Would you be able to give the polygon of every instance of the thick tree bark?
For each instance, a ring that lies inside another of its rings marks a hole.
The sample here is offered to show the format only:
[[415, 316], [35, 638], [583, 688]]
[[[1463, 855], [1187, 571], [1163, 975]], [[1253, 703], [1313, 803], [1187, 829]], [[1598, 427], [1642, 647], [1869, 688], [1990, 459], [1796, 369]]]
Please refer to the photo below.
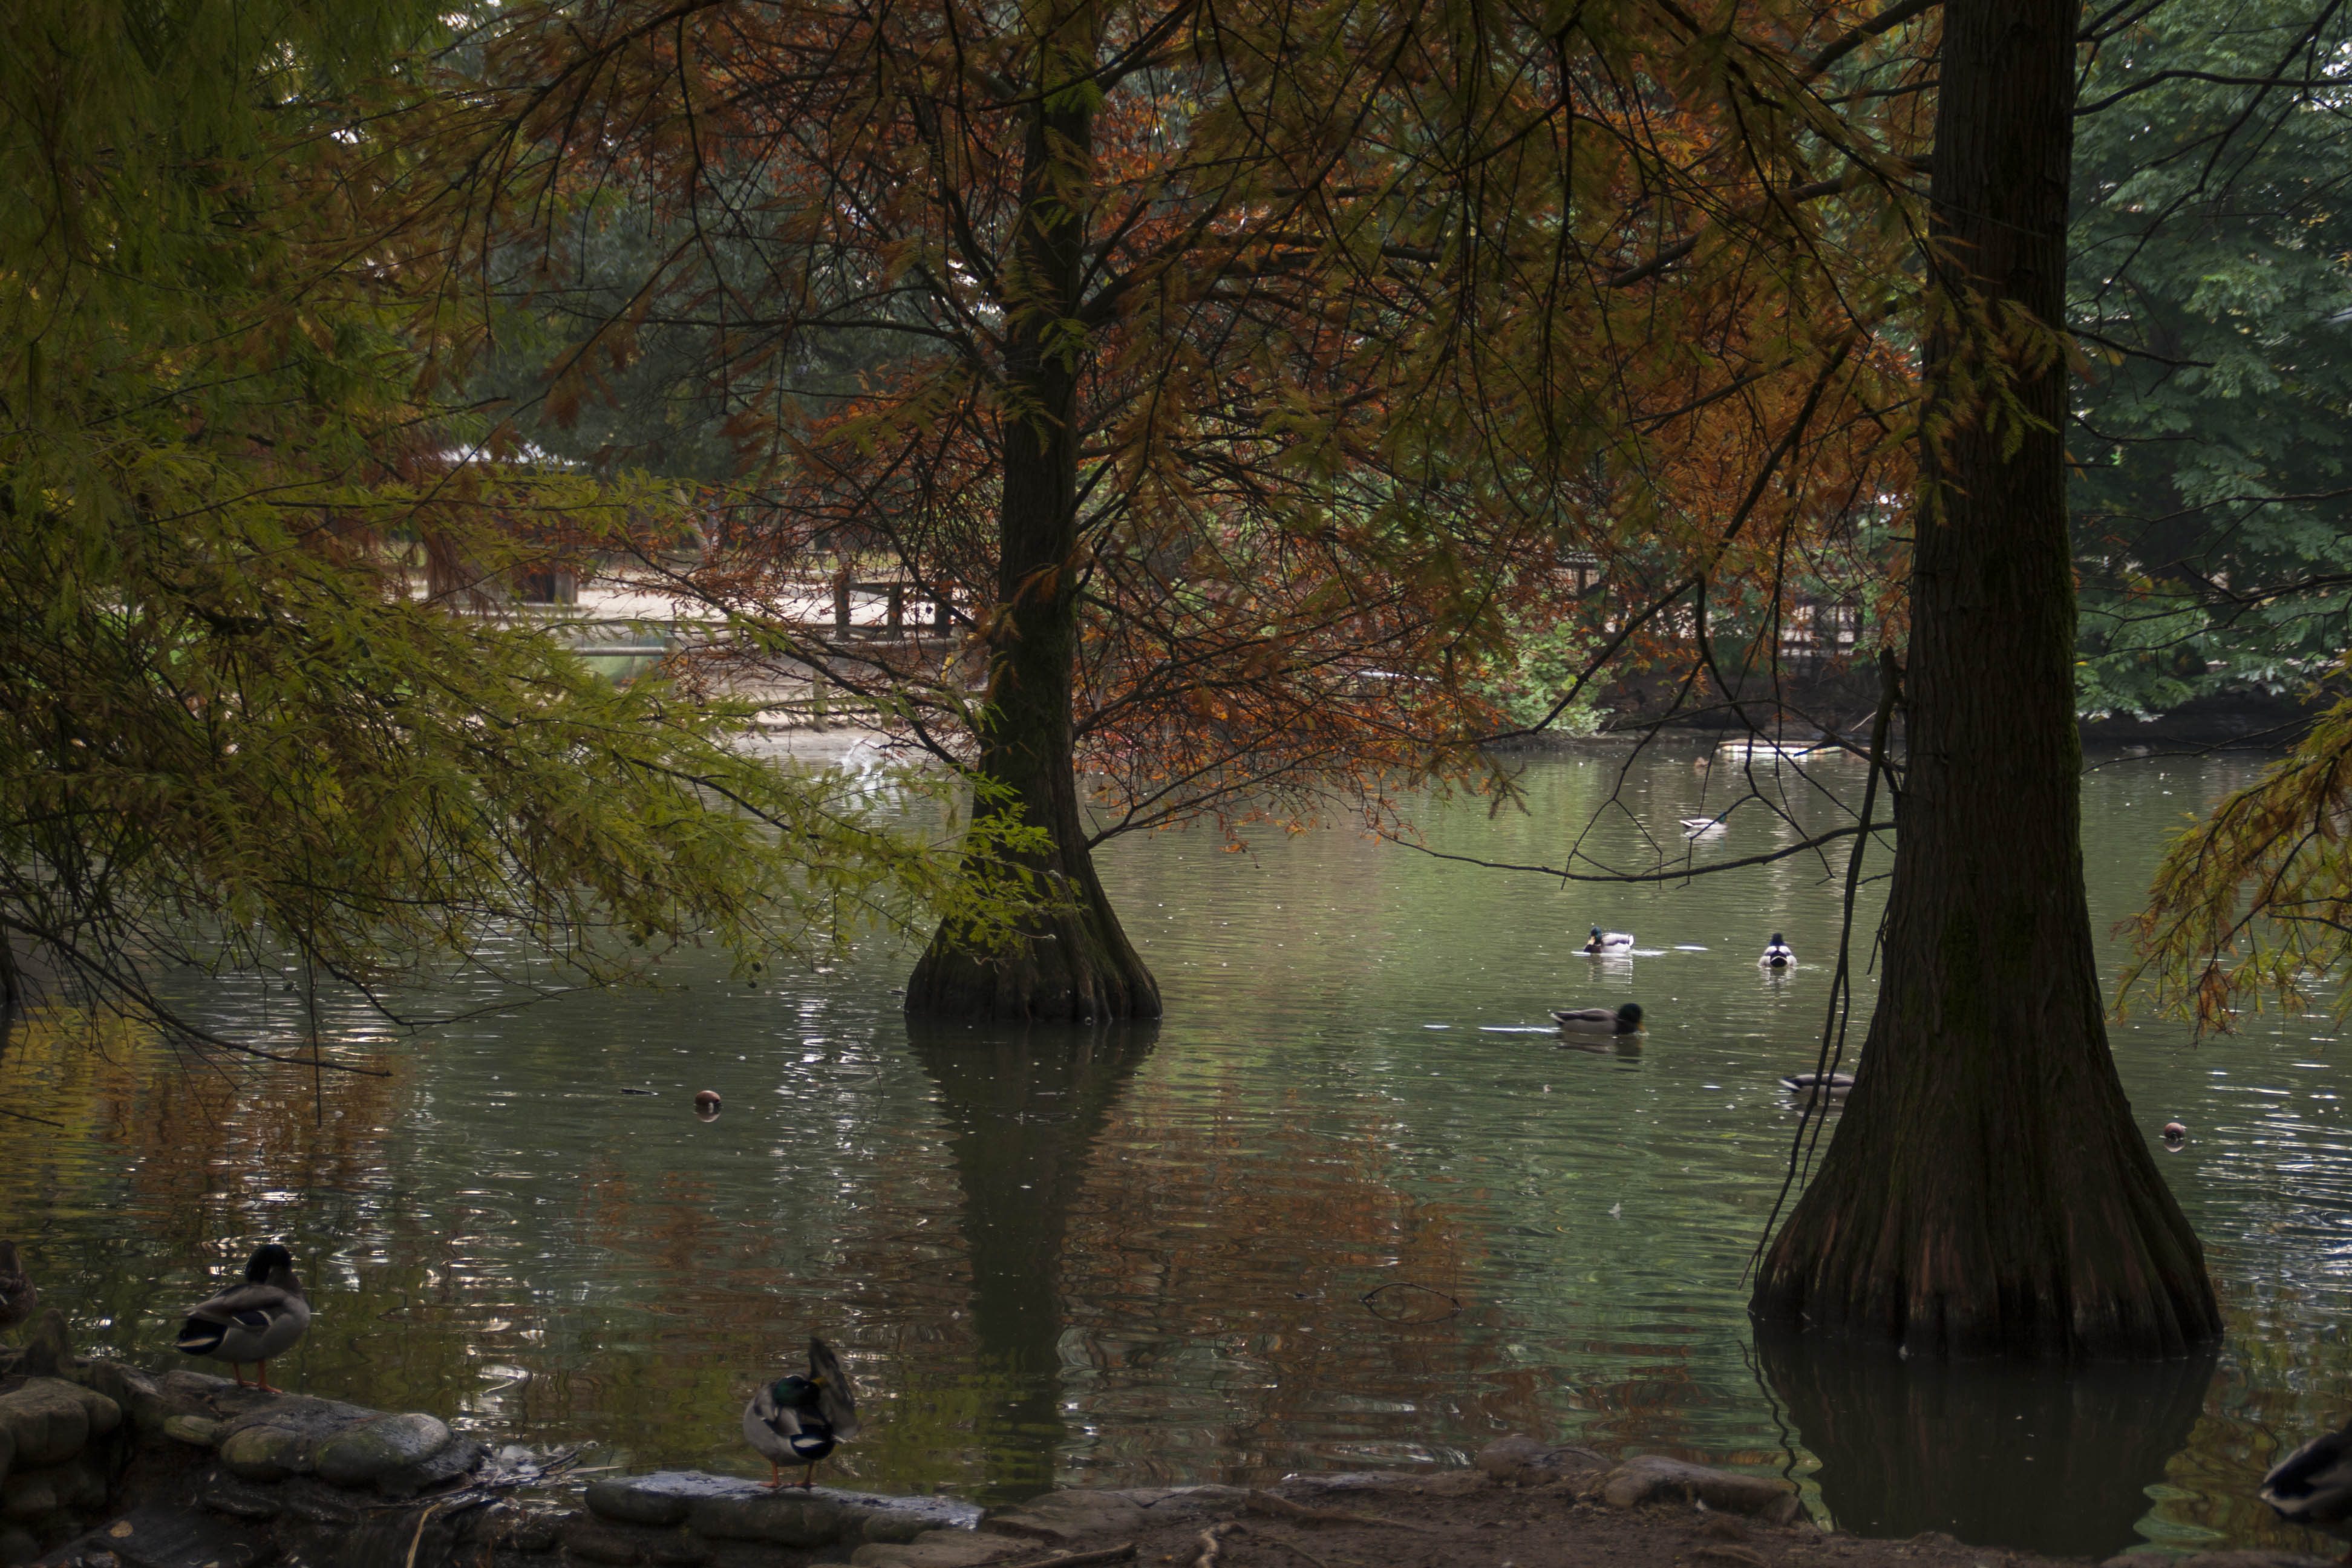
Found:
[[[1159, 1016], [1158, 985], [1127, 939], [1090, 861], [1073, 765], [1072, 705], [1078, 638], [1077, 387], [1087, 353], [1077, 320], [1085, 262], [1085, 212], [1070, 193], [1087, 188], [1092, 174], [1092, 97], [1086, 85], [1055, 89], [1046, 85], [1029, 111], [1022, 209], [1003, 292], [1009, 305], [1006, 395], [1001, 423], [1003, 463], [999, 607], [990, 625], [990, 683], [983, 713], [978, 772], [1007, 793], [980, 809], [1045, 829], [1051, 847], [1027, 862], [1050, 902], [1010, 952], [978, 952], [942, 926], [908, 983], [909, 1012], [987, 1019], [1108, 1019]], [[1081, 79], [1096, 57], [1094, 7], [1082, 0], [1044, 19], [1037, 80]]]
[[[1923, 453], [1930, 502], [1916, 528], [1906, 700], [1907, 760], [1887, 918], [1883, 984], [1854, 1088], [1822, 1166], [1767, 1255], [1751, 1306], [1765, 1322], [1894, 1340], [1916, 1352], [2176, 1354], [2221, 1327], [2201, 1251], [2131, 1119], [2110, 1055], [2083, 882], [2072, 665], [2074, 616], [2064, 490], [2064, 361], [2000, 325], [2018, 306], [2042, 323], [2061, 321], [2077, 6], [2072, 0], [1946, 0], [1932, 189], [1937, 294], [1950, 304], [1927, 344], [1932, 428], [1949, 421], [1948, 438]], [[1992, 333], [2011, 338], [2013, 390], [2032, 427], [1980, 396]]]

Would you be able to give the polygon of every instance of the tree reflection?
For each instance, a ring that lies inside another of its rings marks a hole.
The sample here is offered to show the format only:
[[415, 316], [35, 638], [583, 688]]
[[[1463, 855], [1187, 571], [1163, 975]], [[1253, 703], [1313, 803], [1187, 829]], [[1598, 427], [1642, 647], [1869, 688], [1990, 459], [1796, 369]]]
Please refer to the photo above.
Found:
[[971, 1282], [971, 1319], [982, 1381], [994, 1386], [983, 1396], [973, 1447], [986, 1460], [986, 1501], [1023, 1497], [1052, 1485], [1065, 1436], [1059, 1343], [1065, 1321], [1061, 1295], [1061, 1268], [1071, 1207], [1084, 1184], [1090, 1152], [1129, 1080], [1157, 1038], [1156, 1024], [992, 1028], [909, 1017], [907, 1024], [912, 1054], [937, 1087], [964, 1203], [964, 1229]]
[[2152, 1507], [2147, 1489], [2164, 1480], [2168, 1460], [2187, 1443], [2215, 1367], [2214, 1347], [2179, 1360], [2066, 1365], [2048, 1361], [1904, 1360], [1889, 1347], [1820, 1342], [1795, 1335], [1759, 1335], [1758, 1349], [1765, 1382], [1786, 1405], [1802, 1445], [1819, 1458], [1822, 1497], [1839, 1528], [1867, 1536], [1897, 1538], [1939, 1530], [1974, 1545], [2028, 1547], [2046, 1554], [2103, 1557], [2141, 1542], [2136, 1526]]

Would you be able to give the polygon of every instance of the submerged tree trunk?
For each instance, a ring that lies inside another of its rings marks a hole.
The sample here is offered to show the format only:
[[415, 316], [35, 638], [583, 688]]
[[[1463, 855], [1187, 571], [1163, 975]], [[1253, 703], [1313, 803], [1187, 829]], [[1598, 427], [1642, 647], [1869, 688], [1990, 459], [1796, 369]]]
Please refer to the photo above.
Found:
[[1159, 1016], [1158, 985], [1125, 936], [1091, 863], [1074, 773], [1072, 710], [1078, 637], [1077, 384], [1088, 353], [1076, 321], [1085, 268], [1084, 206], [1069, 195], [1091, 182], [1093, 88], [1084, 79], [1095, 58], [1095, 8], [1085, 2], [1058, 11], [1041, 30], [1037, 81], [1076, 84], [1040, 89], [1028, 111], [1022, 209], [1003, 292], [1008, 303], [998, 607], [989, 626], [990, 673], [977, 772], [1006, 793], [980, 809], [1045, 829], [1052, 843], [1027, 862], [1047, 903], [1011, 952], [977, 952], [947, 926], [937, 932], [908, 984], [909, 1012], [991, 1019], [1104, 1019]]
[[[1906, 709], [1908, 764], [1888, 908], [1883, 985], [1855, 1086], [1822, 1168], [1769, 1251], [1751, 1305], [1765, 1322], [1894, 1340], [1916, 1352], [2175, 1354], [2221, 1326], [2200, 1247], [2135, 1126], [2110, 1058], [2082, 875], [2073, 658], [2074, 626], [2063, 439], [2066, 368], [2052, 336], [2003, 326], [2017, 307], [2042, 323], [2062, 321], [2077, 6], [2069, 0], [1946, 0], [1932, 189], [1937, 293], [1950, 303], [1927, 345], [1932, 410], [1957, 426], [1922, 455], [1930, 501], [1916, 527]], [[2016, 395], [2032, 427], [1979, 397], [1992, 333], [2011, 343]]]

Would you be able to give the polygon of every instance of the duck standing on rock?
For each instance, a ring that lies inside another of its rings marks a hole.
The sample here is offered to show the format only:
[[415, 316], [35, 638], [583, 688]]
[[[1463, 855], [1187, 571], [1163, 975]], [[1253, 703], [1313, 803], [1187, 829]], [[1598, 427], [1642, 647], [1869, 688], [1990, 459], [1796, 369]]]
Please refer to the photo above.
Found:
[[782, 1487], [782, 1466], [788, 1462], [808, 1467], [800, 1487], [813, 1489], [815, 1466], [832, 1452], [839, 1442], [854, 1437], [858, 1430], [853, 1386], [835, 1354], [822, 1341], [812, 1337], [809, 1343], [809, 1370], [805, 1375], [789, 1375], [761, 1388], [745, 1407], [741, 1426], [747, 1442], [772, 1463], [772, 1489]]
[[40, 1292], [21, 1264], [14, 1240], [0, 1239], [0, 1331], [13, 1329], [29, 1320], [38, 1306]]
[[1628, 1002], [1613, 1011], [1601, 1007], [1552, 1010], [1551, 1016], [1563, 1031], [1604, 1033], [1624, 1035], [1639, 1032], [1643, 1027], [1643, 1010], [1638, 1003]]
[[273, 1242], [257, 1248], [247, 1267], [246, 1284], [222, 1293], [191, 1309], [174, 1343], [183, 1352], [229, 1362], [239, 1387], [247, 1386], [240, 1369], [245, 1363], [258, 1363], [258, 1388], [265, 1393], [283, 1393], [267, 1382], [267, 1361], [289, 1350], [305, 1333], [311, 1313], [287, 1247]]
[[1632, 934], [1621, 932], [1604, 932], [1597, 925], [1591, 928], [1590, 939], [1580, 950], [1589, 954], [1622, 953], [1630, 952], [1636, 940]]
[[2286, 1521], [2344, 1540], [2352, 1541], [2352, 1424], [2304, 1444], [2264, 1476], [2259, 1497]]
[[1782, 933], [1775, 931], [1759, 961], [1759, 967], [1775, 970], [1794, 967], [1795, 962], [1792, 950], [1786, 944]]

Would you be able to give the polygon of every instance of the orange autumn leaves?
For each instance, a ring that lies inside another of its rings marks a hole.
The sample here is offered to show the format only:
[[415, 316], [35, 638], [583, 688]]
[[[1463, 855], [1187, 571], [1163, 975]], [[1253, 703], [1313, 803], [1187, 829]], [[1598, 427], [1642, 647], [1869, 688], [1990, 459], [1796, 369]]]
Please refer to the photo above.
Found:
[[[1906, 97], [1831, 105], [1805, 63], [1855, 16], [1757, 3], [1703, 16], [1643, 0], [1567, 9], [1465, 0], [882, 5], [739, 0], [511, 9], [485, 38], [481, 91], [452, 121], [515, 172], [477, 260], [535, 245], [546, 271], [586, 267], [623, 221], [648, 241], [600, 339], [691, 331], [744, 464], [717, 548], [674, 573], [673, 587], [764, 626], [758, 650], [887, 698], [918, 732], [953, 752], [971, 718], [971, 663], [834, 637], [787, 615], [795, 590], [843, 560], [958, 605], [975, 639], [994, 630], [1004, 431], [1043, 415], [1007, 359], [1024, 325], [1078, 381], [1077, 549], [1055, 569], [1080, 585], [1080, 670], [1071, 734], [1116, 831], [1212, 813], [1297, 816], [1339, 791], [1376, 808], [1397, 778], [1477, 779], [1476, 740], [1509, 726], [1486, 694], [1527, 626], [1581, 621], [1598, 641], [1637, 623], [1626, 657], [1690, 659], [1699, 630], [1741, 640], [1824, 583], [1884, 612], [1900, 568], [1880, 542], [1907, 496], [1908, 353], [1885, 328], [1899, 312], [1911, 225], [1904, 159], [1918, 150]], [[1086, 258], [1075, 296], [1045, 288], [1016, 243], [1026, 172], [1039, 168]], [[1074, 103], [1089, 110], [1083, 142], [1051, 129]]]

